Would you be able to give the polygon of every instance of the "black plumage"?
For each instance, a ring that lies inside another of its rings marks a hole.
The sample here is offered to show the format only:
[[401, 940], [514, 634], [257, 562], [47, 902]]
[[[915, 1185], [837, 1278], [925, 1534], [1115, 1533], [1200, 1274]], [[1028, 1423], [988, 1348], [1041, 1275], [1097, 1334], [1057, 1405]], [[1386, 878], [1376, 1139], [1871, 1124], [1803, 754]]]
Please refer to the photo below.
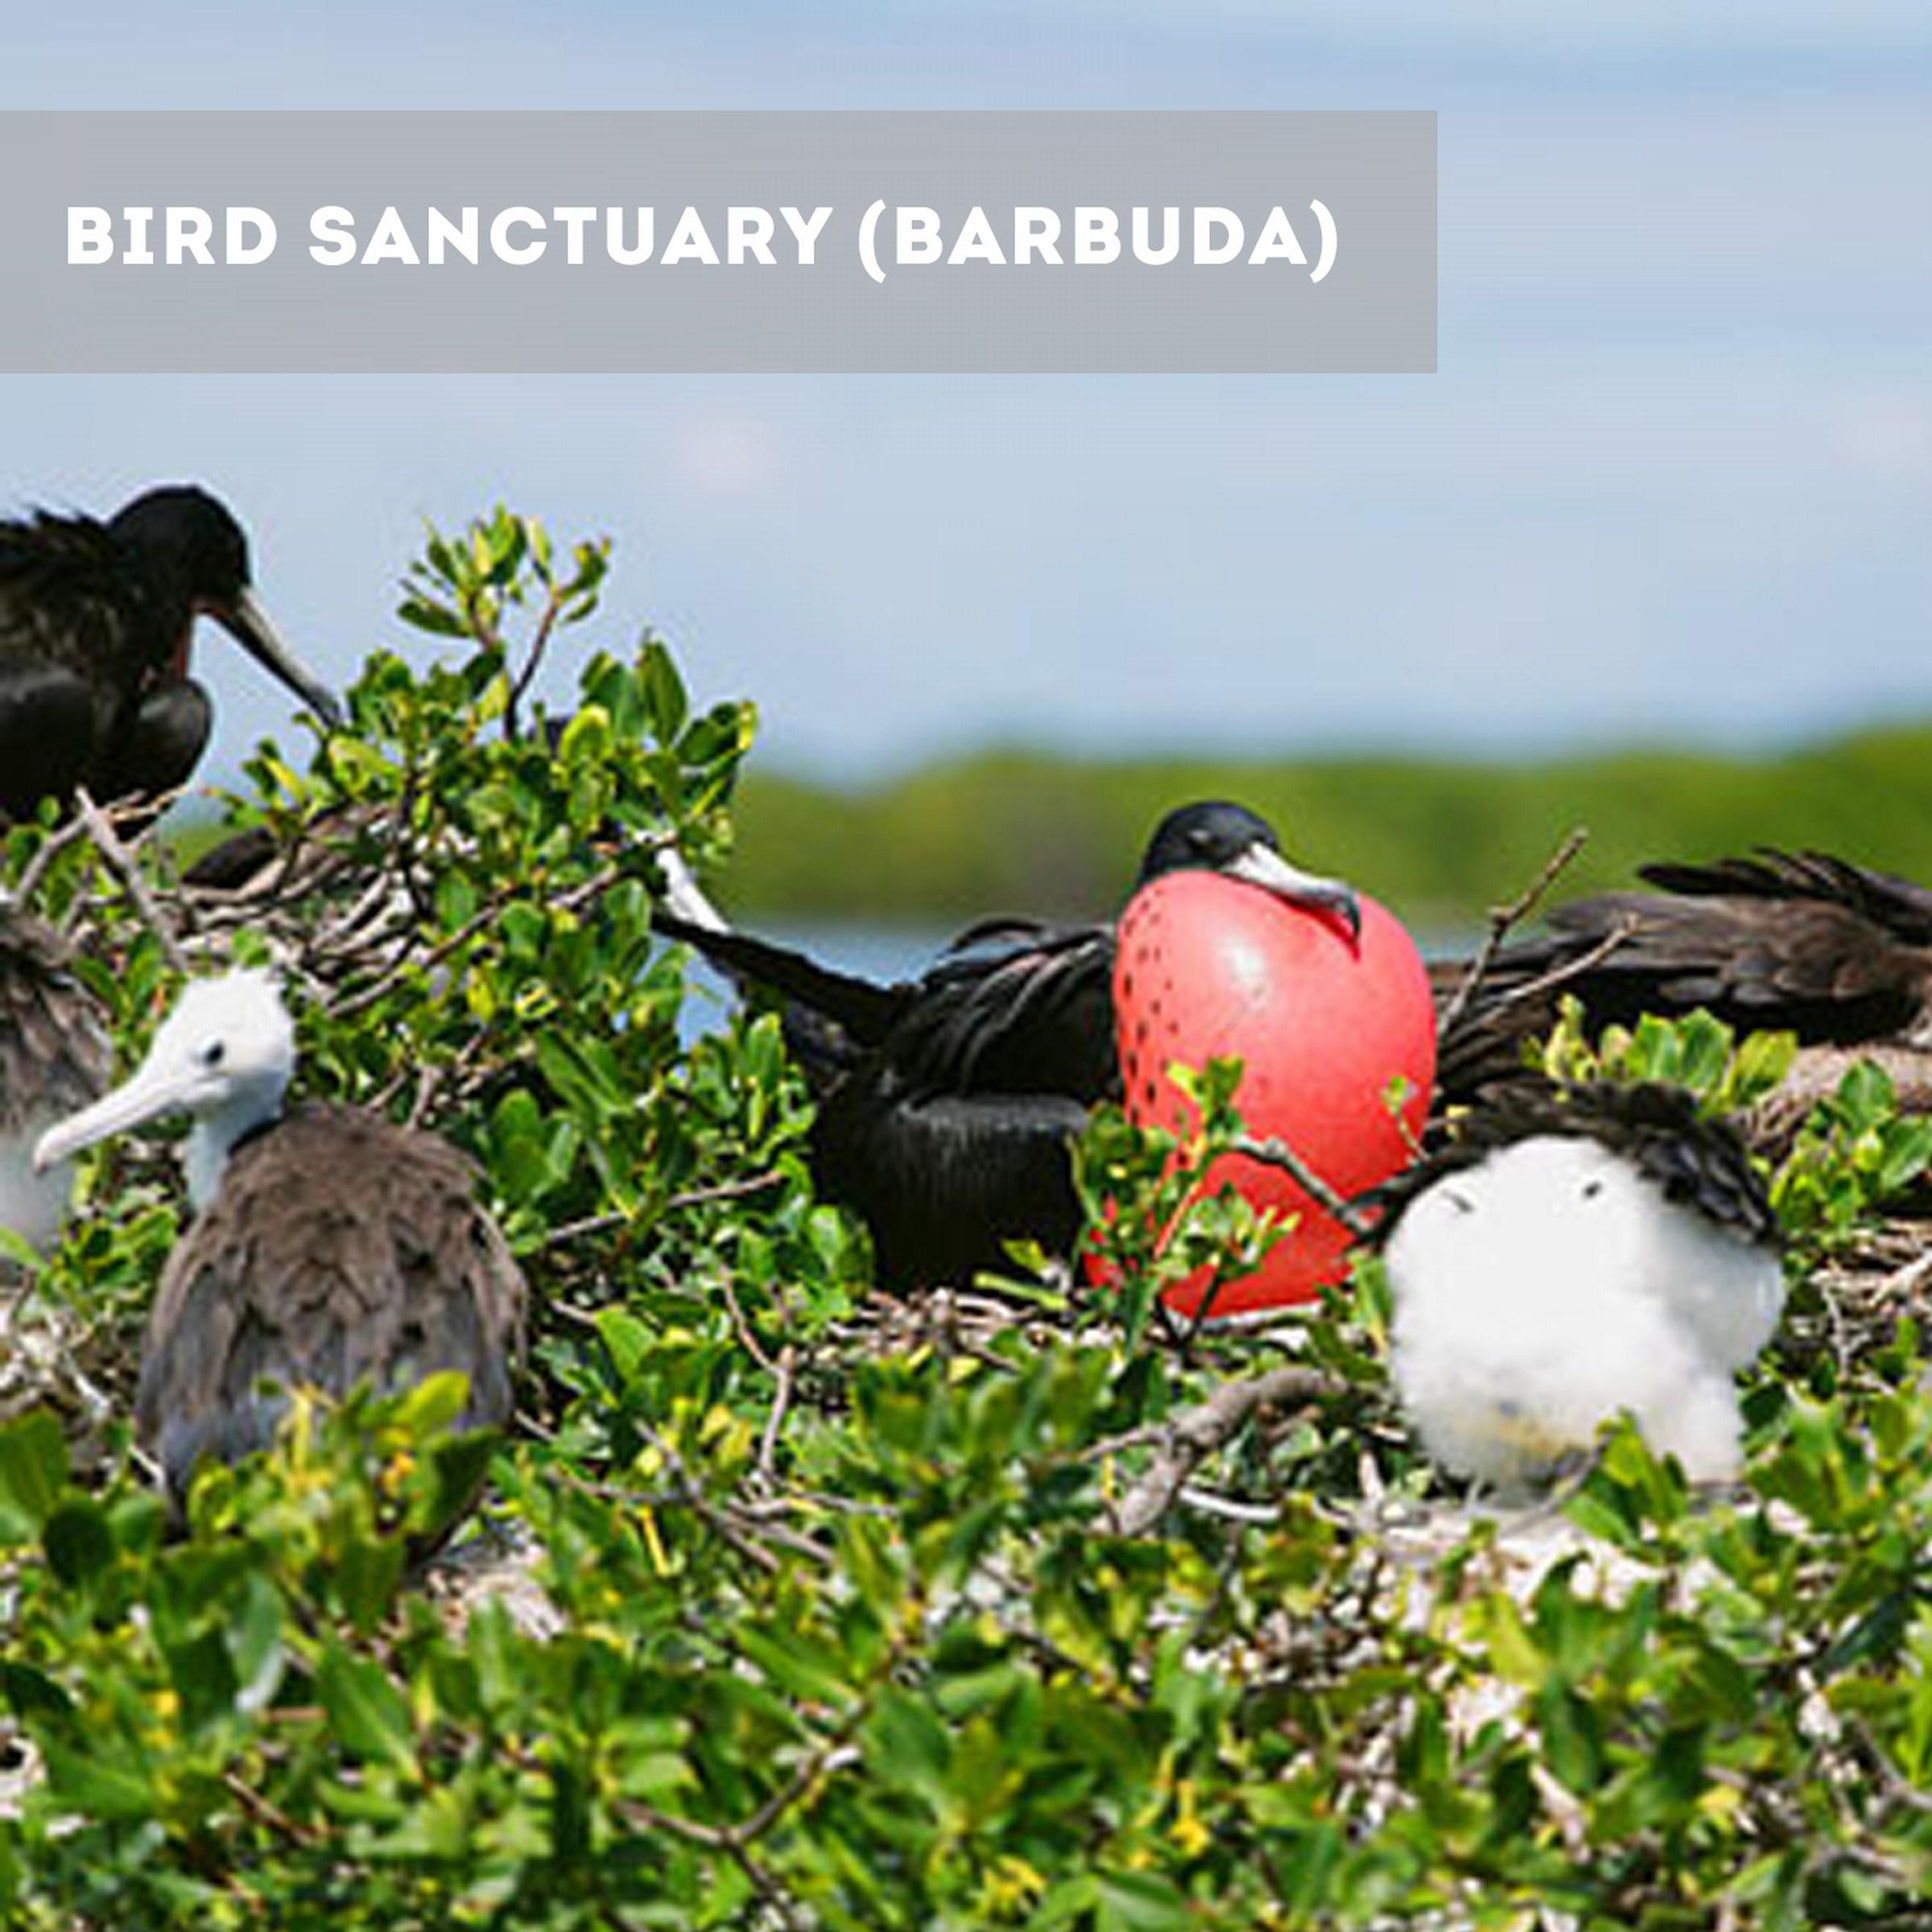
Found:
[[246, 539], [232, 514], [214, 497], [189, 485], [148, 490], [108, 519], [40, 514], [0, 523], [0, 817], [27, 817], [46, 797], [65, 801], [80, 785], [101, 799], [168, 791], [186, 782], [200, 759], [213, 727], [207, 691], [188, 675], [190, 635], [196, 616], [210, 615], [328, 722], [340, 718], [335, 700], [283, 646], [253, 595]]
[[[782, 1001], [787, 1036], [820, 1098], [812, 1157], [820, 1191], [861, 1214], [873, 1236], [879, 1285], [894, 1290], [969, 1278], [1004, 1261], [1006, 1241], [1030, 1237], [1051, 1253], [1069, 1250], [1080, 1220], [1067, 1147], [1095, 1104], [1120, 1094], [1112, 985], [1116, 941], [1112, 925], [1057, 926], [1018, 918], [986, 920], [962, 934], [919, 979], [886, 986], [826, 968], [799, 953], [734, 931], [718, 931], [660, 911], [657, 923], [667, 935], [691, 944], [741, 983], [768, 989]], [[1244, 807], [1210, 801], [1176, 809], [1158, 826], [1142, 861], [1139, 882], [1190, 867], [1213, 869], [1351, 917], [1354, 896], [1340, 883], [1301, 874], [1282, 859], [1274, 829]]]
[[1481, 1166], [1493, 1153], [1541, 1135], [1591, 1140], [1624, 1160], [1659, 1188], [1670, 1203], [1693, 1208], [1706, 1220], [1747, 1241], [1775, 1246], [1780, 1233], [1764, 1179], [1739, 1129], [1729, 1119], [1702, 1113], [1694, 1095], [1683, 1088], [1661, 1082], [1554, 1082], [1525, 1071], [1487, 1088], [1481, 1101], [1448, 1121], [1436, 1146], [1388, 1183], [1363, 1198], [1364, 1205], [1377, 1211], [1370, 1243], [1385, 1243], [1406, 1204], [1455, 1173]]

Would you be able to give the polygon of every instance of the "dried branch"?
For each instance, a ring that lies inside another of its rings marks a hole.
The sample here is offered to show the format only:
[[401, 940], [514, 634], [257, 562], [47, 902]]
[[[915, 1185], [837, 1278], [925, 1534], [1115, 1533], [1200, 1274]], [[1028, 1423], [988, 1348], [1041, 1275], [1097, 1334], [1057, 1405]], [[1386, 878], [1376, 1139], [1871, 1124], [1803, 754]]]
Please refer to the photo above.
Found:
[[157, 940], [171, 967], [185, 977], [192, 971], [175, 934], [141, 874], [138, 865], [107, 818], [84, 786], [76, 788], [75, 802], [80, 819], [101, 857], [127, 891], [141, 919]]
[[1535, 909], [1558, 876], [1566, 869], [1587, 841], [1587, 828], [1575, 828], [1564, 839], [1528, 888], [1514, 900], [1491, 910], [1489, 927], [1485, 939], [1438, 1022], [1438, 1038], [1444, 1038], [1463, 1019], [1509, 931]]
[[1278, 1136], [1259, 1140], [1245, 1136], [1233, 1143], [1232, 1152], [1285, 1172], [1320, 1207], [1357, 1239], [1368, 1235], [1373, 1225], [1372, 1220], [1315, 1172], [1295, 1151]]
[[1211, 1398], [1170, 1418], [1161, 1432], [1164, 1444], [1151, 1464], [1112, 1511], [1112, 1527], [1117, 1534], [1137, 1537], [1150, 1531], [1178, 1501], [1197, 1466], [1228, 1443], [1251, 1418], [1265, 1410], [1337, 1393], [1344, 1385], [1320, 1371], [1290, 1365], [1245, 1381], [1224, 1384]]

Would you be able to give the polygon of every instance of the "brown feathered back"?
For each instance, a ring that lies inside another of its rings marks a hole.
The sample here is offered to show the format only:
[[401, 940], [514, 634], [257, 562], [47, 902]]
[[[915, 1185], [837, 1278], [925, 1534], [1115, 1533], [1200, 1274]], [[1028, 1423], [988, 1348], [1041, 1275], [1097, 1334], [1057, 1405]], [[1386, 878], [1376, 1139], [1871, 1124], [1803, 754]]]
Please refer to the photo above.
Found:
[[163, 1274], [144, 1344], [137, 1413], [142, 1439], [160, 1459], [170, 1488], [179, 1496], [203, 1455], [231, 1459], [268, 1443], [283, 1402], [258, 1386], [265, 1377], [283, 1385], [311, 1384], [338, 1397], [365, 1378], [382, 1387], [406, 1387], [437, 1371], [460, 1370], [470, 1381], [464, 1426], [501, 1426], [513, 1413], [512, 1376], [522, 1353], [526, 1285], [499, 1228], [475, 1198], [473, 1169], [444, 1141], [345, 1105], [316, 1103], [299, 1108], [239, 1146], [226, 1164], [217, 1195], [175, 1246]]
[[35, 1122], [64, 1116], [92, 1102], [104, 1092], [112, 1074], [112, 1047], [94, 1000], [67, 970], [67, 947], [52, 927], [8, 905], [0, 904], [0, 1136], [23, 1133]]
[[1471, 1019], [1517, 1034], [1546, 1031], [1563, 993], [1581, 999], [1592, 1026], [1631, 1022], [1645, 1012], [1676, 1016], [1703, 1006], [1738, 1029], [1790, 1028], [1804, 1044], [1857, 1045], [1887, 1039], [1932, 1046], [1932, 891], [1824, 853], [1765, 852], [1707, 865], [1647, 865], [1641, 875], [1657, 890], [1610, 892], [1571, 902], [1551, 912], [1548, 935], [1505, 947], [1472, 1005]]

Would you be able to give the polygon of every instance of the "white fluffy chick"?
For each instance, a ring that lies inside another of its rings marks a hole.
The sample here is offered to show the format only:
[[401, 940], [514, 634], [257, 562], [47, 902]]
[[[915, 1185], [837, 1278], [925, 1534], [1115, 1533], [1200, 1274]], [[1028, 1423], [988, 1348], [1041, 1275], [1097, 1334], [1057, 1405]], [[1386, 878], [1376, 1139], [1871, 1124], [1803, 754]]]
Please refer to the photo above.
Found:
[[1775, 1220], [1742, 1141], [1727, 1124], [1699, 1118], [1688, 1095], [1655, 1084], [1620, 1088], [1605, 1082], [1513, 1096], [1472, 1117], [1458, 1146], [1408, 1176], [1381, 1234], [1393, 1302], [1393, 1371], [1403, 1407], [1431, 1455], [1449, 1470], [1509, 1492], [1530, 1488], [1572, 1451], [1588, 1447], [1602, 1422], [1628, 1410], [1654, 1451], [1674, 1455], [1692, 1481], [1728, 1480], [1739, 1472], [1740, 1419], [1733, 1377], [1770, 1339], [1784, 1297]]

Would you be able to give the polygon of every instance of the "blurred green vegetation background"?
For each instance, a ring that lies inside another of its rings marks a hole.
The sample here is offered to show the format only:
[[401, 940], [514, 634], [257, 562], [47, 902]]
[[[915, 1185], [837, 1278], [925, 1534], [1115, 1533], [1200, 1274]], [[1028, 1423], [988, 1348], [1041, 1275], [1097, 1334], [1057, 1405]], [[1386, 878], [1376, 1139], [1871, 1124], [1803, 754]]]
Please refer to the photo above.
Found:
[[1439, 762], [1397, 756], [1331, 756], [1271, 762], [1175, 757], [1092, 762], [1025, 751], [988, 753], [925, 768], [877, 787], [848, 791], [759, 770], [755, 755], [741, 782], [733, 859], [712, 882], [738, 916], [917, 923], [1002, 910], [1092, 915], [1125, 895], [1151, 826], [1167, 807], [1191, 798], [1229, 796], [1269, 815], [1298, 862], [1348, 877], [1426, 931], [1462, 929], [1529, 883], [1567, 830], [1587, 826], [1591, 840], [1561, 887], [1562, 896], [1631, 881], [1634, 866], [1649, 858], [1705, 859], [1761, 844], [1822, 847], [1881, 867], [1932, 880], [1932, 723], [1859, 732], [1773, 755], [1732, 755], [1672, 749], [1634, 749], [1543, 761]]

